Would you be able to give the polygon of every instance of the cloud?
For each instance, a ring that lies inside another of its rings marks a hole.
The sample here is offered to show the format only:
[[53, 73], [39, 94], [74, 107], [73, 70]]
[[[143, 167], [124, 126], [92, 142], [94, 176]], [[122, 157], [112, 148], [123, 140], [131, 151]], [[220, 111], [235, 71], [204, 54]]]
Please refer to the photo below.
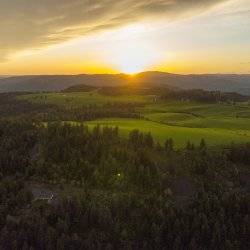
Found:
[[227, 0], [139, 0], [46, 0], [0, 0], [0, 59], [3, 60], [16, 51], [43, 47], [62, 42], [79, 36], [83, 36], [91, 32], [95, 32], [120, 26], [145, 19], [155, 18], [160, 16], [169, 20], [177, 18], [184, 15], [196, 12], [201, 12], [214, 5]]
[[242, 62], [239, 64], [244, 65], [249, 65], [250, 64], [250, 60], [249, 62]]

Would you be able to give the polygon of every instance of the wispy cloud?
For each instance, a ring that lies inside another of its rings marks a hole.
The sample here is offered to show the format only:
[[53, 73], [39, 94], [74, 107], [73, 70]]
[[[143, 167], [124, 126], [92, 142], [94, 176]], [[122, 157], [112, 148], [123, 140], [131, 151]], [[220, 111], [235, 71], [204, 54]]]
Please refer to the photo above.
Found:
[[239, 64], [243, 65], [247, 65], [250, 64], [250, 60], [249, 62], [242, 62]]
[[71, 39], [79, 36], [83, 36], [91, 32], [95, 32], [120, 26], [145, 19], [161, 16], [167, 19], [174, 19], [187, 14], [201, 12], [214, 5], [227, 0], [204, 0], [200, 1], [188, 0], [118, 0], [43, 0], [39, 1], [29, 0], [0, 0], [0, 59], [3, 60], [9, 55], [17, 51], [33, 48], [39, 48]]

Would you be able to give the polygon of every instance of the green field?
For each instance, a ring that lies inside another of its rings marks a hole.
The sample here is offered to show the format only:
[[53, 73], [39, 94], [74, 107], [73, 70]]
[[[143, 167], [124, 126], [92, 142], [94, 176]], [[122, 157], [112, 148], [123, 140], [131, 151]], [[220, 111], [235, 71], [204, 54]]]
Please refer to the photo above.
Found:
[[194, 128], [220, 128], [232, 130], [250, 130], [250, 107], [246, 104], [239, 104], [234, 106], [227, 104], [210, 104], [190, 103], [170, 102], [165, 104], [155, 105], [148, 105], [140, 109], [141, 113], [149, 120], [173, 126], [189, 127]]
[[102, 126], [118, 126], [121, 134], [127, 136], [130, 131], [136, 128], [143, 132], [151, 132], [156, 141], [163, 143], [168, 138], [173, 138], [177, 147], [181, 147], [185, 146], [188, 140], [194, 142], [192, 143], [198, 144], [203, 137], [209, 145], [230, 144], [233, 140], [235, 143], [250, 142], [250, 130], [234, 130], [219, 128], [192, 128], [175, 126], [171, 126], [151, 121], [140, 120], [132, 119], [100, 119], [102, 120], [91, 121], [84, 124], [91, 126], [98, 124]]
[[130, 131], [134, 129], [138, 129], [143, 132], [151, 132], [157, 142], [163, 143], [168, 138], [172, 137], [178, 147], [184, 146], [188, 140], [194, 143], [198, 144], [203, 137], [209, 145], [227, 144], [232, 142], [239, 143], [250, 142], [250, 107], [248, 103], [239, 103], [235, 105], [227, 104], [201, 104], [203, 103], [173, 101], [153, 103], [153, 96], [132, 95], [110, 96], [102, 95], [95, 91], [90, 92], [76, 93], [50, 93], [25, 95], [19, 98], [29, 101], [33, 103], [62, 105], [68, 107], [78, 107], [94, 105], [101, 106], [108, 103], [132, 103], [139, 106], [135, 109], [141, 114], [142, 119], [122, 119], [118, 118], [100, 119], [94, 121], [84, 122], [92, 127], [97, 124], [108, 126], [118, 126], [121, 134], [127, 136]]

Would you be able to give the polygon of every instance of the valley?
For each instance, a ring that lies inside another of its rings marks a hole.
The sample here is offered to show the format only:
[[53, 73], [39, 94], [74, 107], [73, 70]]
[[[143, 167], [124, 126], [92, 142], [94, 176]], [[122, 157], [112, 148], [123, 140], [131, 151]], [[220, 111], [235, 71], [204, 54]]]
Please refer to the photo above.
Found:
[[225, 145], [232, 142], [239, 143], [249, 142], [250, 138], [250, 107], [248, 102], [238, 102], [233, 105], [230, 103], [205, 103], [192, 101], [164, 100], [157, 100], [154, 95], [105, 95], [98, 92], [98, 90], [88, 92], [64, 93], [57, 93], [31, 94], [18, 97], [22, 100], [25, 100], [31, 103], [56, 105], [64, 108], [68, 110], [76, 108], [97, 107], [103, 107], [103, 105], [117, 105], [121, 104], [134, 106], [133, 112], [138, 116], [135, 118], [122, 118], [113, 116], [105, 118], [105, 113], [103, 118], [84, 122], [83, 123], [92, 127], [99, 124], [100, 126], [119, 127], [120, 133], [124, 136], [128, 136], [129, 132], [134, 129], [138, 129], [144, 133], [150, 132], [156, 141], [160, 143], [164, 143], [166, 139], [171, 138], [175, 141], [177, 147], [184, 147], [188, 141], [199, 144], [200, 140], [205, 139], [210, 146], [223, 144]]

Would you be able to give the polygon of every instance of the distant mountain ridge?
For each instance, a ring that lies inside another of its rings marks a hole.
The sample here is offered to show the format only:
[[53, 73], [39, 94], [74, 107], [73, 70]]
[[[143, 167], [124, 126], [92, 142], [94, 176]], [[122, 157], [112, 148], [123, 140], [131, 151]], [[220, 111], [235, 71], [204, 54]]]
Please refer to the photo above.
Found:
[[146, 85], [154, 85], [158, 86], [165, 85], [172, 87], [186, 89], [219, 90], [225, 92], [235, 92], [250, 95], [250, 75], [224, 74], [205, 74], [197, 75], [193, 74], [187, 75], [174, 74], [161, 72], [143, 72], [133, 76], [122, 74], [97, 74], [89, 75], [91, 74], [71, 75], [39, 75], [17, 76], [0, 78], [0, 92], [28, 91], [32, 92], [41, 91], [60, 91], [75, 85], [83, 85], [81, 84], [92, 86], [121, 86], [130, 84], [132, 85], [136, 84], [145, 86]]
[[0, 79], [11, 77], [11, 75], [0, 75]]

